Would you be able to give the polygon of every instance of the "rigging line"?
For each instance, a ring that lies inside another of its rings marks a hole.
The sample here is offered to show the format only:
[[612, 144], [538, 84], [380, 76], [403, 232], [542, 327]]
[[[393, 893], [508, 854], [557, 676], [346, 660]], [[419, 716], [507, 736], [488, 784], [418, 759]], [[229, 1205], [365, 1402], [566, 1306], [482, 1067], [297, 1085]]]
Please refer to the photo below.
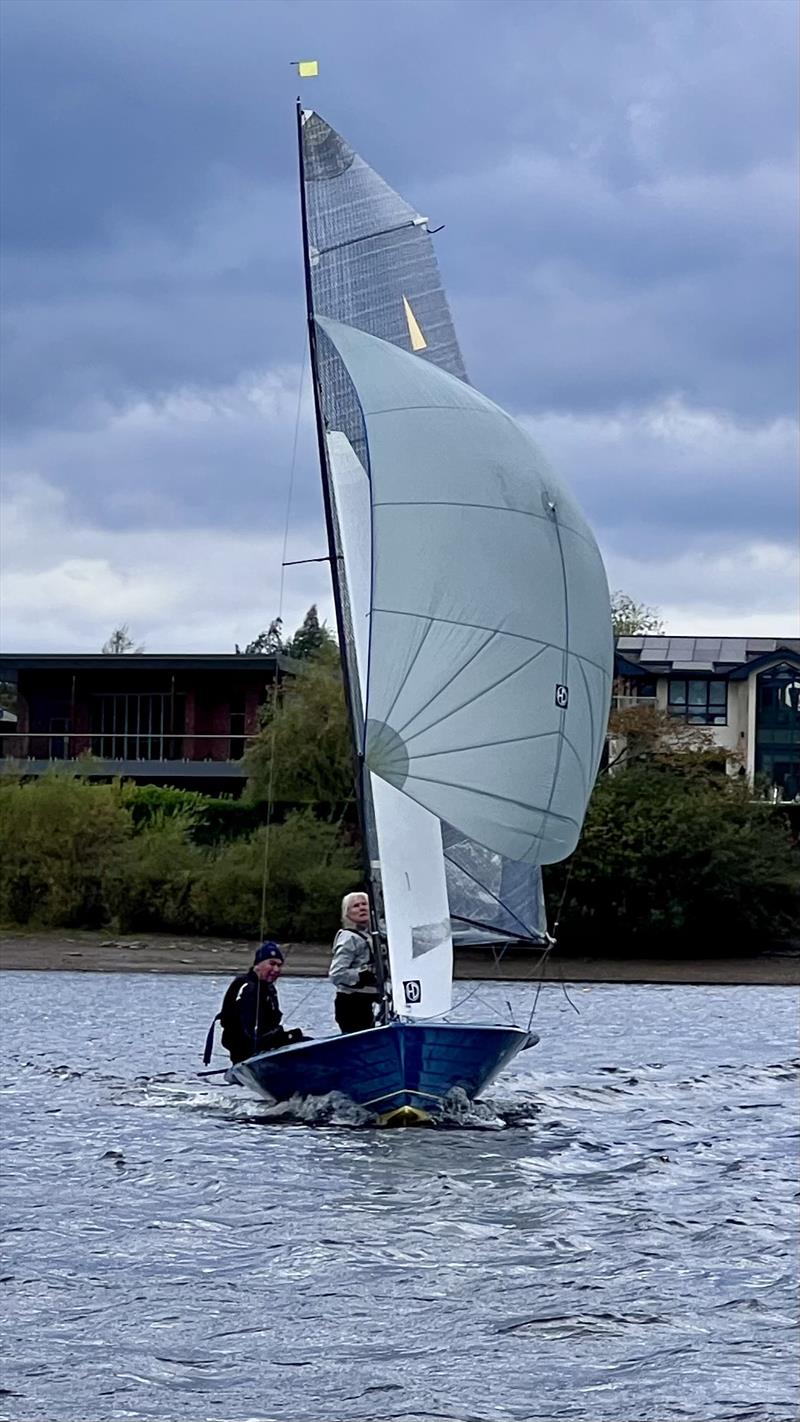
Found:
[[[437, 1014], [431, 1017], [417, 1020], [429, 1022], [440, 1020], [459, 1010], [474, 997], [483, 991], [483, 981], [474, 987], [449, 1008], [446, 1013]], [[517, 982], [531, 981], [537, 972], [543, 973], [547, 959], [555, 944], [551, 941], [546, 946], [535, 966], [527, 977], [513, 980]], [[527, 1030], [529, 1031], [535, 1005], [538, 995], [538, 988], [533, 1010], [529, 1017]], [[487, 1001], [487, 1005], [493, 1014], [498, 1010], [495, 1005]], [[503, 955], [501, 952], [500, 959], [496, 960], [495, 966], [498, 968]], [[541, 987], [543, 979], [540, 979], [538, 987]]]
[[[419, 1021], [432, 1022], [445, 1019], [484, 989], [481, 981], [454, 1004], [445, 1012], [437, 1014], [424, 1018], [418, 1018]], [[527, 982], [532, 980], [536, 973], [543, 974], [548, 957], [555, 945], [555, 940], [548, 937], [548, 941], [540, 957], [531, 972], [524, 977], [513, 980], [517, 982]], [[529, 1017], [527, 1030], [529, 1031], [538, 996], [538, 992], [542, 984], [543, 976], [539, 983], [533, 1009]], [[501, 951], [500, 957], [495, 959], [495, 968], [498, 969], [507, 948], [511, 946], [510, 942]], [[495, 1004], [487, 1003], [493, 1013], [497, 1011]], [[494, 947], [492, 951], [494, 956]]]
[[506, 940], [500, 948], [499, 954], [493, 950], [495, 974], [498, 979], [500, 978], [500, 968], [503, 960], [506, 954], [509, 950], [511, 946], [511, 940]]
[[[417, 1017], [416, 1022], [440, 1022], [449, 1017], [452, 1012], [458, 1011], [475, 996], [483, 991], [483, 981], [493, 981], [487, 978], [474, 987], [470, 988], [469, 992], [459, 998], [458, 1003], [453, 1003], [446, 1012], [433, 1012], [432, 1017]], [[544, 965], [555, 944], [550, 940], [535, 966], [525, 978], [514, 978], [514, 983], [529, 983], [534, 974], [544, 971]], [[530, 1024], [533, 1013], [536, 1008], [536, 1000], [534, 1000], [534, 1007], [527, 1023], [527, 1031], [530, 1031]], [[497, 1010], [493, 1003], [485, 1003], [491, 1012], [496, 1012]], [[500, 954], [500, 959], [495, 961], [498, 968], [504, 954]], [[536, 997], [539, 998], [539, 990]], [[503, 981], [501, 977], [499, 981]]]
[[[513, 980], [523, 982], [530, 981], [541, 968], [542, 974], [548, 956], [555, 944], [555, 939], [546, 934], [547, 941], [541, 956], [530, 973], [523, 978]], [[500, 967], [505, 955], [516, 940], [507, 937], [498, 955], [493, 944], [491, 948], [497, 980], [503, 981], [499, 976]], [[513, 911], [506, 909], [514, 917]], [[530, 1018], [527, 1029], [530, 1030]], [[528, 939], [529, 944], [533, 941]]]
[[[321, 980], [314, 978], [309, 989], [301, 996], [298, 1002], [292, 1004], [291, 1010], [293, 1014], [297, 1014], [302, 1006], [317, 989], [322, 986]], [[288, 950], [286, 957], [287, 965], [291, 957], [291, 950]]]
[[481, 919], [469, 917], [464, 912], [455, 916], [456, 921], [485, 932], [496, 933], [498, 937], [508, 941], [506, 946], [511, 946], [511, 943], [522, 941], [535, 946], [539, 946], [542, 938], [532, 936], [533, 932], [504, 901], [479, 879], [468, 870], [444, 848], [443, 855], [446, 862], [467, 878], [481, 890], [486, 893], [491, 900], [518, 924], [522, 932], [517, 934]]
[[408, 741], [425, 734], [450, 719], [461, 711], [495, 690], [527, 668], [547, 650], [547, 646], [540, 646], [539, 650], [520, 664], [504, 674], [494, 682], [482, 688], [472, 696], [463, 701], [420, 729], [413, 732]]
[[496, 1006], [491, 1001], [480, 996], [483, 990], [482, 985], [472, 989], [460, 999], [457, 1003], [453, 1004], [449, 1010], [451, 1012], [457, 1011], [473, 998], [477, 997], [492, 1014], [497, 1014], [498, 1010]]
[[530, 1031], [534, 1015], [536, 1011], [541, 990], [544, 980], [544, 975], [547, 959], [553, 945], [548, 944], [537, 967], [540, 974], [535, 993], [534, 1000], [529, 1017], [527, 1026], [527, 1030]]
[[553, 939], [556, 939], [561, 916], [566, 898], [574, 866], [575, 855], [574, 852], [569, 861], [563, 889], [558, 905], [553, 925]]
[[[270, 741], [270, 758], [267, 797], [267, 815], [265, 827], [261, 893], [260, 934], [263, 941], [266, 931], [266, 911], [269, 876], [269, 865], [270, 833], [272, 821], [278, 698], [278, 668], [276, 659], [275, 677], [272, 690], [272, 715]], [[303, 394], [308, 356], [308, 345], [304, 338], [291, 456], [284, 528], [278, 602], [278, 620], [282, 620], [286, 561], [294, 484], [295, 479]]]
[[[544, 979], [545, 965], [550, 954], [557, 944], [557, 935], [561, 914], [566, 897], [574, 863], [574, 854], [570, 860], [563, 889], [557, 910], [553, 926], [553, 935], [544, 952], [541, 962], [541, 975], [537, 987], [528, 1023], [528, 1031], [535, 1013]], [[571, 1006], [580, 1016], [580, 1010], [570, 998], [566, 988], [558, 959], [556, 958], [555, 964], [564, 994]]]
[[[502, 946], [498, 955], [495, 945], [491, 945], [491, 949], [495, 974], [495, 978], [499, 978], [499, 970], [504, 952]], [[510, 1024], [515, 1026], [511, 1002], [507, 996], [505, 999]]]
[[[414, 1020], [424, 1022], [434, 1022], [444, 1020], [483, 990], [483, 983], [480, 982], [454, 1004], [453, 1004], [444, 1012], [425, 1017], [419, 1017]], [[486, 1003], [492, 1013], [496, 1015], [497, 1009], [495, 1004]]]
[[556, 958], [556, 967], [559, 977], [559, 979], [563, 994], [569, 1004], [573, 1009], [577, 1015], [581, 1015], [580, 1010], [569, 995], [563, 975], [562, 968], [560, 962]]
[[[594, 667], [608, 679], [612, 679], [608, 669], [584, 654], [552, 642], [503, 628], [492, 628], [482, 625], [438, 616], [433, 619], [436, 623], [461, 628], [469, 628], [523, 641], [559, 652], [568, 652], [571, 656], [579, 659]], [[373, 613], [379, 612], [389, 616], [398, 616], [418, 619], [430, 615], [397, 608], [372, 607]]]

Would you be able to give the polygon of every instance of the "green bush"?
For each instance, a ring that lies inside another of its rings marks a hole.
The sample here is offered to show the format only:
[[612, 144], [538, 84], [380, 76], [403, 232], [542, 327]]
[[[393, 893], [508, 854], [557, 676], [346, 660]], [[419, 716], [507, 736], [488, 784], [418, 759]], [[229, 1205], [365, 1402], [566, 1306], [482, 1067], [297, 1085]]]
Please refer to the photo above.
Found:
[[[700, 767], [650, 760], [600, 779], [594, 793], [579, 847], [570, 863], [548, 867], [546, 877], [551, 921], [567, 885], [559, 941], [609, 954], [617, 944], [638, 951], [721, 951], [762, 945], [784, 933], [800, 933], [800, 861], [797, 816], [753, 799], [748, 785]], [[156, 787], [93, 784], [60, 770], [30, 782], [4, 777], [0, 781], [0, 920], [41, 928], [114, 926], [121, 931], [160, 930], [255, 937], [261, 926], [265, 827], [230, 836], [221, 828], [216, 843], [207, 842], [215, 813], [219, 827], [240, 803]], [[328, 940], [337, 924], [340, 898], [361, 879], [357, 854], [339, 827], [305, 808], [270, 826], [265, 931], [281, 940]]]
[[800, 858], [787, 820], [765, 804], [754, 802], [748, 784], [695, 765], [690, 769], [650, 761], [601, 778], [594, 791], [578, 849], [570, 862], [548, 869], [546, 879], [551, 919], [567, 886], [559, 937], [564, 944], [595, 945], [608, 954], [616, 943], [660, 950], [667, 946], [692, 951], [729, 951], [733, 946], [754, 947], [800, 928]]
[[[338, 924], [340, 899], [360, 876], [357, 853], [345, 843], [335, 826], [317, 819], [310, 810], [292, 813], [283, 825], [272, 825], [268, 832], [265, 930], [268, 936], [289, 940], [328, 939]], [[221, 847], [208, 856], [203, 874], [193, 885], [190, 909], [195, 928], [202, 933], [229, 932], [250, 936], [259, 933], [261, 921], [266, 829], [247, 838]]]
[[195, 843], [208, 845], [249, 835], [266, 821], [270, 813], [267, 802], [209, 796], [195, 791], [166, 786], [128, 784], [124, 788], [124, 801], [137, 828], [143, 828], [159, 817], [181, 816], [187, 814], [191, 817], [190, 837]]
[[131, 830], [114, 859], [106, 865], [102, 878], [102, 896], [108, 918], [117, 931], [165, 930], [185, 931], [189, 923], [188, 905], [195, 879], [203, 873], [205, 855], [193, 842], [194, 819], [189, 811], [156, 814], [138, 831]]
[[0, 787], [0, 916], [7, 921], [36, 926], [98, 926], [107, 918], [103, 894], [103, 878], [123, 850], [131, 831], [130, 819], [123, 807], [119, 784], [94, 786], [74, 776], [54, 771], [33, 782], [2, 778]]
[[[130, 786], [92, 784], [59, 770], [34, 781], [0, 779], [0, 919], [7, 923], [46, 927], [99, 927], [107, 924], [119, 931], [159, 930], [256, 936], [261, 924], [265, 829], [211, 845], [196, 842], [207, 797], [151, 786], [152, 796], [131, 795]], [[340, 898], [359, 876], [357, 856], [338, 828], [307, 810], [290, 814], [284, 823], [270, 826], [266, 906], [267, 932], [282, 939], [330, 938], [338, 922]]]

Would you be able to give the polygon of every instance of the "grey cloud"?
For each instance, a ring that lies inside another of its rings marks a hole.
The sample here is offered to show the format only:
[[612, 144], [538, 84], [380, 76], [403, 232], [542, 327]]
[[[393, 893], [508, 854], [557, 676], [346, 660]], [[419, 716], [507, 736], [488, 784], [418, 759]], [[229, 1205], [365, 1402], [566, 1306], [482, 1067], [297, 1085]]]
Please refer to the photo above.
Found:
[[[236, 392], [242, 372], [296, 365], [304, 335], [290, 58], [318, 52], [323, 76], [306, 94], [389, 180], [445, 228], [438, 247], [471, 377], [495, 399], [532, 417], [547, 452], [570, 470], [613, 547], [635, 538], [663, 549], [705, 527], [787, 538], [793, 496], [785, 446], [757, 433], [795, 410], [795, 72], [791, 8], [777, 0], [539, 0], [400, 0], [254, 4], [247, 0], [105, 0], [4, 0], [4, 410], [9, 436], [6, 466], [38, 473], [101, 526], [147, 528], [174, 519], [239, 529], [253, 519], [278, 520], [291, 441], [291, 415], [272, 425]], [[673, 397], [720, 415], [718, 449], [654, 441], [640, 421]], [[135, 426], [125, 415], [141, 401], [156, 409], [186, 389], [211, 411], [204, 427], [186, 418]], [[302, 518], [318, 498], [310, 445], [298, 496]], [[616, 444], [607, 441], [607, 422], [619, 414], [623, 429]]]
[[549, 457], [565, 473], [607, 549], [621, 554], [646, 548], [654, 559], [672, 558], [689, 550], [708, 549], [715, 540], [730, 546], [737, 539], [796, 548], [797, 524], [790, 511], [798, 458], [797, 424], [785, 419], [762, 425], [740, 423], [713, 411], [699, 411], [674, 400], [645, 410], [626, 410], [612, 416], [545, 416], [524, 421]]
[[100, 404], [85, 408], [80, 427], [43, 430], [5, 448], [4, 464], [8, 477], [36, 476], [62, 495], [67, 516], [109, 529], [155, 530], [175, 526], [248, 530], [258, 523], [271, 530], [283, 529], [290, 483], [294, 482], [293, 517], [297, 526], [320, 521], [320, 493], [308, 379], [300, 415], [295, 453], [295, 427], [298, 420], [299, 369], [244, 377], [235, 385], [209, 392], [186, 387], [156, 401], [140, 400], [121, 408]]
[[[295, 358], [289, 320], [269, 320], [292, 288], [301, 302], [291, 77], [286, 60], [312, 40], [322, 57], [322, 78], [309, 94], [393, 182], [450, 226], [442, 244], [456, 304], [516, 296], [518, 321], [506, 324], [502, 347], [525, 354], [536, 337], [546, 367], [555, 341], [565, 354], [558, 383], [542, 379], [540, 404], [592, 403], [591, 378], [547, 307], [549, 268], [560, 267], [551, 300], [588, 308], [574, 343], [631, 349], [616, 373], [599, 360], [596, 404], [632, 393], [626, 384], [632, 365], [646, 379], [641, 398], [675, 387], [674, 363], [686, 373], [680, 388], [703, 387], [715, 332], [728, 353], [741, 306], [755, 290], [762, 320], [745, 315], [746, 340], [757, 356], [755, 389], [731, 371], [731, 402], [787, 402], [791, 205], [769, 187], [771, 171], [791, 163], [793, 148], [791, 18], [781, 0], [632, 3], [588, 0], [404, 3], [252, 3], [248, 0], [166, 0], [144, 6], [137, 0], [5, 0], [5, 303], [12, 343], [4, 362], [6, 418], [47, 418], [63, 381], [65, 405], [97, 379], [108, 399], [136, 387], [152, 394], [178, 381], [230, 380], [239, 368]], [[598, 306], [616, 301], [626, 314], [624, 332], [598, 324]], [[493, 388], [517, 399], [513, 359], [501, 360]], [[110, 311], [108, 323], [91, 308], [102, 300]], [[574, 385], [567, 374], [574, 353], [578, 369]], [[661, 345], [678, 353], [660, 365]], [[659, 295], [669, 320], [660, 332]]]

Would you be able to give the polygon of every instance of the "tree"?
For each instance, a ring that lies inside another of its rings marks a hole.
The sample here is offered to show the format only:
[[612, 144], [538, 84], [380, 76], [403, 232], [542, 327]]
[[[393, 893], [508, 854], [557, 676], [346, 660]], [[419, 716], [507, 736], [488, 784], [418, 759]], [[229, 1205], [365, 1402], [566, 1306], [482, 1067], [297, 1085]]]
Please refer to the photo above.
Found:
[[738, 752], [720, 748], [710, 727], [689, 723], [650, 703], [613, 708], [609, 718], [608, 733], [614, 743], [608, 769], [612, 770], [621, 765], [650, 760], [680, 768], [718, 771], [726, 760], [739, 760]]
[[[325, 622], [320, 623], [317, 606], [311, 605], [301, 625], [288, 640], [284, 640], [282, 619], [278, 617], [270, 623], [268, 629], [259, 633], [257, 637], [247, 644], [244, 650], [245, 654], [282, 654], [301, 661], [307, 660], [319, 653], [338, 649], [335, 637]], [[236, 652], [240, 654], [240, 647], [236, 644]]]
[[554, 905], [567, 893], [560, 917], [563, 943], [610, 952], [615, 944], [647, 951], [749, 950], [796, 928], [800, 885], [800, 866], [787, 821], [770, 807], [754, 801], [746, 779], [698, 770], [697, 764], [647, 760], [633, 764], [624, 774], [601, 777], [594, 790], [578, 849], [570, 860], [546, 870], [547, 893]]
[[263, 716], [263, 728], [249, 749], [245, 763], [249, 778], [249, 792], [253, 797], [300, 804], [325, 805], [330, 819], [343, 818], [354, 803], [354, 767], [340, 666], [326, 645], [302, 665], [294, 676], [275, 689]]
[[638, 604], [620, 589], [611, 594], [612, 625], [615, 637], [648, 634], [661, 634], [664, 630], [659, 611], [644, 604]]
[[[279, 616], [271, 622], [266, 630], [259, 633], [256, 638], [245, 646], [244, 653], [248, 655], [261, 654], [276, 654], [282, 652], [284, 648], [282, 637], [282, 620]], [[237, 643], [235, 649], [237, 654], [240, 654], [240, 649]]]
[[306, 660], [318, 653], [335, 648], [337, 644], [335, 638], [325, 622], [320, 623], [317, 606], [311, 605], [301, 625], [284, 648], [286, 654], [298, 660]]
[[116, 655], [128, 653], [139, 654], [144, 653], [144, 644], [136, 646], [130, 632], [128, 624], [124, 624], [114, 630], [101, 649], [103, 654]]

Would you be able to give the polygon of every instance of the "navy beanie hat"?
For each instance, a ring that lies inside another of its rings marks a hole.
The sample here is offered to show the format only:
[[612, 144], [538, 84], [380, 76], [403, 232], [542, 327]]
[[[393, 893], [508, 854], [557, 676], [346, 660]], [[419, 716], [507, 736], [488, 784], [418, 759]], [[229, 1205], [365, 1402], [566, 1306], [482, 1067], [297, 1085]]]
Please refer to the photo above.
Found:
[[255, 953], [253, 962], [254, 966], [257, 964], [267, 960], [276, 960], [282, 963], [284, 962], [284, 956], [282, 950], [276, 942], [272, 941], [266, 941], [258, 947]]

